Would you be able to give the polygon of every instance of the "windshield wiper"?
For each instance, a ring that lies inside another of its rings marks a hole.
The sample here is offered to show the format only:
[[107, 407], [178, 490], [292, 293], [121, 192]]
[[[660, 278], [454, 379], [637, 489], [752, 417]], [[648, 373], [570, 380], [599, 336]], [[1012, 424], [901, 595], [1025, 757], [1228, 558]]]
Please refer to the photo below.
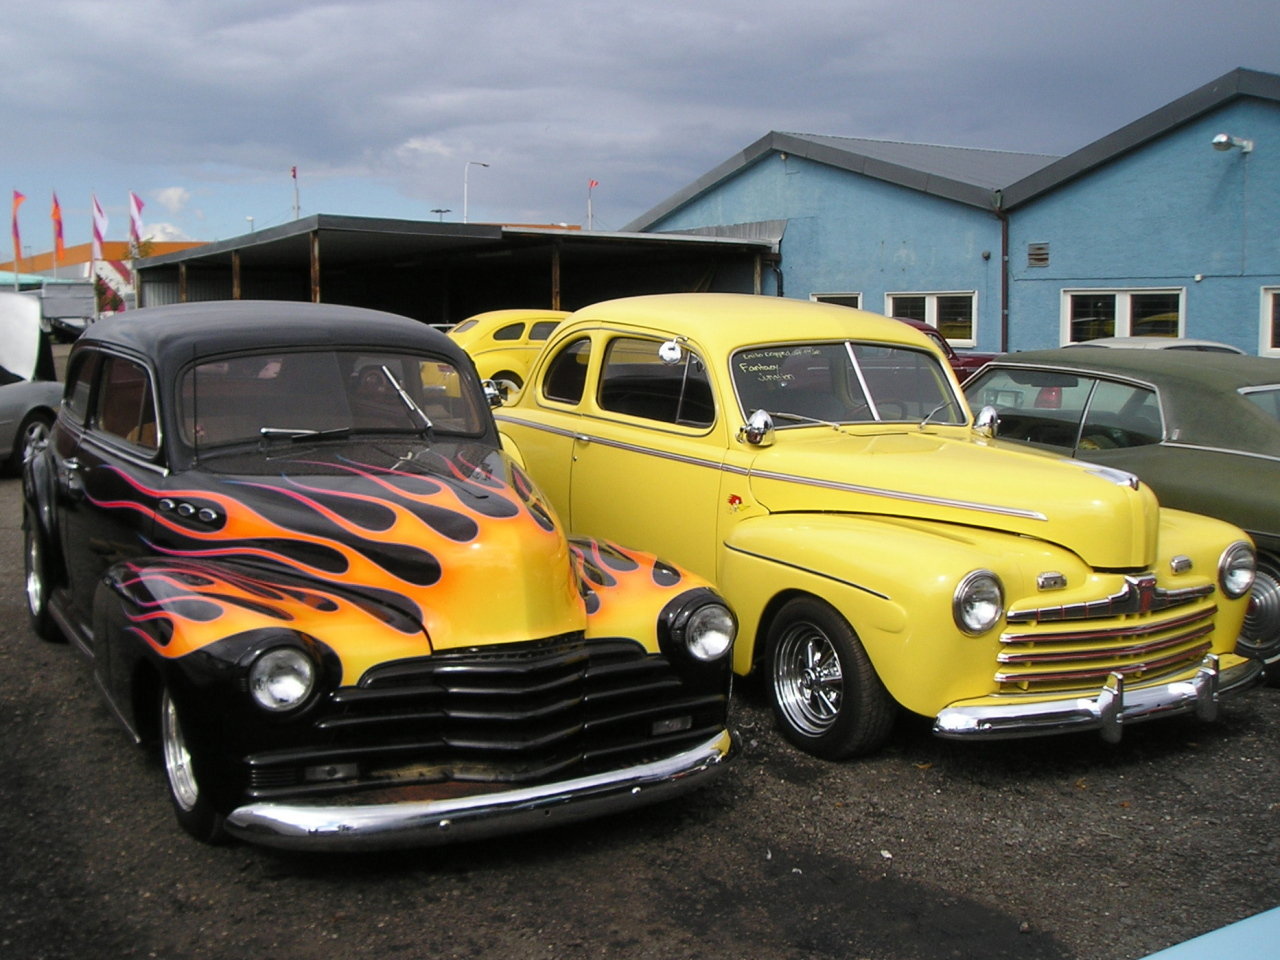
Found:
[[918, 425], [920, 429], [924, 429], [935, 415], [944, 409], [955, 405], [955, 398], [944, 399], [944, 400], [930, 410], [926, 416], [922, 419]]
[[427, 415], [408, 393], [386, 364], [382, 364], [379, 368], [394, 389], [408, 410], [419, 418], [422, 424], [422, 432], [429, 440], [433, 427], [433, 423]]
[[793, 413], [769, 410], [768, 412], [771, 417], [798, 422], [808, 423], [818, 425], [828, 426], [838, 430], [844, 425], [840, 422], [820, 419]]
[[341, 437], [349, 435], [352, 429], [348, 427], [340, 427], [324, 429], [276, 427], [272, 426], [264, 426], [259, 428], [259, 433], [262, 437], [285, 438], [293, 440]]

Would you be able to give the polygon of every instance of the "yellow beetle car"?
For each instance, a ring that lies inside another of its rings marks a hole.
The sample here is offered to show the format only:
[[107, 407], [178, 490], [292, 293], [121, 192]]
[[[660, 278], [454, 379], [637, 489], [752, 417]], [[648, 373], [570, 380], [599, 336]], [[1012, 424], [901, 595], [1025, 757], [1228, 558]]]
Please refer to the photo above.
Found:
[[988, 417], [974, 418], [944, 358], [919, 332], [893, 319], [839, 306], [746, 295], [674, 294], [621, 299], [584, 308], [563, 321], [535, 362], [526, 388], [496, 414], [505, 449], [524, 465], [574, 532], [640, 545], [716, 582], [740, 620], [733, 665], [739, 675], [762, 669], [780, 728], [791, 742], [816, 755], [838, 759], [874, 750], [886, 740], [899, 707], [933, 718], [935, 734], [960, 739], [1016, 737], [1095, 728], [1112, 741], [1132, 722], [1189, 712], [1210, 720], [1220, 700], [1259, 681], [1261, 664], [1235, 652], [1256, 564], [1245, 533], [1227, 523], [1161, 507], [1150, 490], [1128, 472], [992, 445]]
[[447, 335], [466, 351], [473, 361], [481, 378], [508, 381], [518, 388], [523, 385], [529, 366], [547, 339], [563, 319], [569, 315], [567, 311], [534, 309], [502, 309], [474, 315], [459, 323]]

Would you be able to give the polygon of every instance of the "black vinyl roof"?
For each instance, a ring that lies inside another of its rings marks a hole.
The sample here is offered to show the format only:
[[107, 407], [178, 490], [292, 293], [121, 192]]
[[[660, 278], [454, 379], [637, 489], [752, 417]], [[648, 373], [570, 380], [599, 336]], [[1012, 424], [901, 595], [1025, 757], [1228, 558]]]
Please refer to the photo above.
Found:
[[236, 301], [204, 302], [138, 309], [109, 316], [89, 326], [75, 345], [109, 344], [152, 359], [158, 370], [173, 370], [196, 358], [282, 346], [388, 348], [438, 353], [461, 367], [467, 366], [462, 350], [444, 334], [418, 321], [394, 314], [350, 306], [286, 301]]

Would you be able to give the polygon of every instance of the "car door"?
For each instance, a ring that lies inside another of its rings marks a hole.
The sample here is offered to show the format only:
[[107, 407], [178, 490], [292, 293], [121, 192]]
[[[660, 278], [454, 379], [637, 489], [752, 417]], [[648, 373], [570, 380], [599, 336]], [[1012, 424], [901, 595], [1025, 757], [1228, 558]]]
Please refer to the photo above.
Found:
[[144, 365], [131, 358], [104, 352], [100, 357], [88, 358], [71, 373], [70, 407], [84, 410], [83, 419], [54, 442], [60, 518], [59, 532], [71, 596], [71, 613], [86, 633], [91, 621], [93, 595], [99, 579], [113, 563], [140, 553], [151, 531], [148, 488], [158, 489], [164, 474], [157, 461], [159, 455], [154, 391], [150, 374]]
[[709, 370], [698, 351], [650, 336], [616, 333], [605, 338], [581, 406], [582, 415], [573, 444], [569, 522], [572, 530], [641, 548], [714, 580], [719, 547], [717, 529], [725, 447], [725, 425]]

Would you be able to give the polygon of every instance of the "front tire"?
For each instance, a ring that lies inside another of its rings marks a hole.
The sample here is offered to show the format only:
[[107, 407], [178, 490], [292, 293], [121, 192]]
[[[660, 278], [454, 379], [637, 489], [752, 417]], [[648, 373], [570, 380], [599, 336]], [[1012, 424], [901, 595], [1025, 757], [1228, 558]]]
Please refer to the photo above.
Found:
[[1280, 558], [1259, 552], [1255, 582], [1250, 594], [1248, 609], [1242, 631], [1242, 636], [1267, 659], [1272, 661], [1267, 670], [1267, 682], [1274, 686], [1280, 686], [1280, 641]]
[[826, 603], [812, 598], [799, 598], [786, 603], [772, 622], [767, 641], [768, 687], [775, 717], [782, 735], [799, 749], [825, 759], [837, 760], [871, 752], [884, 745], [891, 731], [897, 707], [877, 675], [858, 638], [844, 618]]
[[24, 526], [24, 583], [29, 619], [33, 630], [42, 639], [49, 642], [61, 642], [65, 639], [49, 612], [48, 603], [50, 586], [44, 536], [29, 513]]
[[185, 831], [199, 841], [213, 844], [225, 842], [226, 836], [223, 827], [224, 818], [216, 812], [197, 780], [196, 764], [183, 733], [177, 709], [167, 687], [162, 694], [160, 704], [160, 724], [161, 756], [170, 797], [177, 820]]

